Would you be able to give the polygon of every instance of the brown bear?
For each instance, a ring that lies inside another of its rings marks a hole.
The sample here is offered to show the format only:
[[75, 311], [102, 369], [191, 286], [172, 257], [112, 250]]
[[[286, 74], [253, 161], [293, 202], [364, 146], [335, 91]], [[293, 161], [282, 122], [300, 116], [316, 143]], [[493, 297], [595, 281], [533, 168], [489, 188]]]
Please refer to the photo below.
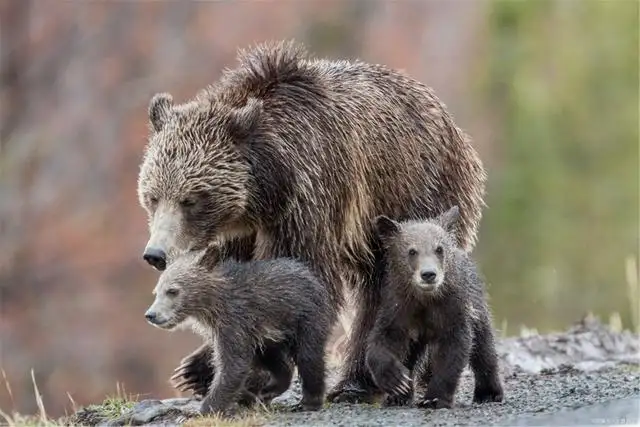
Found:
[[201, 412], [231, 414], [234, 410], [233, 405], [251, 392], [244, 387], [251, 372], [261, 368], [267, 370], [273, 380], [257, 393], [260, 400], [269, 401], [289, 389], [293, 373], [292, 360], [297, 366], [302, 385], [302, 400], [296, 409], [317, 410], [323, 406], [325, 387], [325, 348], [334, 315], [327, 288], [301, 262], [286, 258], [240, 262], [228, 259], [220, 261], [217, 248], [211, 247], [200, 252], [188, 253], [175, 259], [160, 276], [154, 292], [156, 298], [145, 314], [147, 321], [157, 327], [168, 330], [190, 325], [214, 350], [208, 363], [215, 368], [215, 375], [201, 405]]
[[[476, 151], [430, 88], [400, 72], [359, 61], [317, 59], [308, 57], [302, 47], [294, 42], [264, 43], [240, 54], [238, 67], [225, 70], [219, 81], [198, 93], [192, 100], [176, 106], [168, 93], [154, 95], [149, 104], [150, 135], [140, 170], [138, 185], [139, 202], [148, 213], [150, 236], [142, 257], [160, 271], [180, 253], [200, 249], [214, 241], [226, 246], [226, 256], [239, 260], [293, 257], [305, 261], [327, 286], [335, 308], [343, 307], [343, 288], [348, 285], [359, 294], [357, 312], [346, 357], [344, 377], [328, 395], [330, 401], [368, 401], [375, 387], [364, 364], [366, 338], [372, 326], [380, 297], [382, 265], [380, 244], [371, 227], [371, 219], [383, 214], [397, 220], [427, 218], [455, 204], [460, 207], [460, 222], [456, 235], [457, 243], [466, 250], [473, 248], [481, 215], [486, 175]], [[203, 359], [193, 354], [178, 368], [191, 390], [202, 386]]]
[[393, 405], [407, 404], [413, 399], [414, 371], [428, 349], [427, 365], [423, 372], [420, 386], [426, 386], [426, 393], [417, 405], [432, 408], [452, 408], [459, 379], [468, 362], [475, 375], [474, 402], [502, 402], [503, 393], [494, 341], [494, 335], [483, 282], [470, 255], [457, 247], [454, 231], [459, 215], [459, 208], [455, 206], [433, 220], [397, 222], [385, 216], [379, 216], [374, 221], [377, 232], [383, 243], [386, 267], [382, 302], [369, 338], [366, 354], [366, 364], [379, 388], [389, 394], [387, 402]]

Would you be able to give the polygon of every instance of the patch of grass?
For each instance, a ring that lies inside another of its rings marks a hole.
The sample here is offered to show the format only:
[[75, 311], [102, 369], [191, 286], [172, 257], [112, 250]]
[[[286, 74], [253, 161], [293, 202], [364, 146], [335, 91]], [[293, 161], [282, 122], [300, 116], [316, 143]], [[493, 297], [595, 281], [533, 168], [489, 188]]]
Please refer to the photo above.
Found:
[[135, 402], [119, 398], [107, 398], [100, 404], [89, 405], [83, 410], [95, 412], [99, 417], [104, 418], [113, 419], [119, 417], [132, 408]]
[[133, 408], [138, 399], [138, 396], [131, 395], [126, 393], [124, 387], [117, 383], [116, 386], [116, 394], [109, 396], [99, 405], [90, 405], [89, 408], [93, 408], [99, 412], [101, 416], [111, 419], [116, 418]]
[[74, 406], [74, 414], [67, 418], [68, 422], [72, 424], [96, 424], [102, 420], [118, 418], [132, 408], [137, 401], [138, 397], [125, 392], [124, 386], [116, 382], [116, 393], [107, 397], [101, 404], [93, 404], [79, 409]]

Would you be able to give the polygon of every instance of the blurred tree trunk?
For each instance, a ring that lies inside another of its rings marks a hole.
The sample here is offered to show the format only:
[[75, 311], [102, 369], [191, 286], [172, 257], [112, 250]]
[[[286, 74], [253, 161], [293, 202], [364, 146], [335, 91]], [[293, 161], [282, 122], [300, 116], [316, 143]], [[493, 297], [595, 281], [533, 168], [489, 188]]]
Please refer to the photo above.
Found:
[[2, 152], [11, 134], [19, 125], [26, 106], [25, 91], [25, 81], [27, 54], [27, 43], [29, 24], [28, 19], [30, 4], [29, 0], [14, 1], [8, 0], [1, 0], [0, 5], [0, 132], [0, 152]]

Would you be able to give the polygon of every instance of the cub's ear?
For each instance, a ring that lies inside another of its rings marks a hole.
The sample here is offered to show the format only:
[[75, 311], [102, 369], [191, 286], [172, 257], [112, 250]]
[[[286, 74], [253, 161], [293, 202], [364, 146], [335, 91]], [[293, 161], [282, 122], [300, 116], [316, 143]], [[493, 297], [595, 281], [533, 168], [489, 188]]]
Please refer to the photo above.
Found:
[[263, 109], [263, 102], [257, 98], [249, 97], [245, 106], [232, 110], [229, 117], [229, 129], [233, 137], [239, 140], [243, 140], [249, 137], [258, 125]]
[[376, 216], [373, 221], [374, 227], [379, 237], [383, 238], [390, 237], [396, 234], [400, 231], [400, 227], [399, 223], [395, 221], [384, 215]]
[[215, 267], [222, 259], [222, 253], [220, 247], [217, 245], [211, 245], [204, 249], [198, 261], [199, 265], [207, 269], [211, 269]]
[[151, 98], [148, 109], [149, 121], [154, 131], [159, 132], [165, 125], [171, 115], [171, 110], [173, 106], [173, 99], [171, 95], [167, 93], [157, 93]]
[[442, 214], [438, 218], [437, 216], [437, 221], [443, 228], [449, 232], [453, 232], [455, 229], [460, 216], [459, 207], [455, 205]]

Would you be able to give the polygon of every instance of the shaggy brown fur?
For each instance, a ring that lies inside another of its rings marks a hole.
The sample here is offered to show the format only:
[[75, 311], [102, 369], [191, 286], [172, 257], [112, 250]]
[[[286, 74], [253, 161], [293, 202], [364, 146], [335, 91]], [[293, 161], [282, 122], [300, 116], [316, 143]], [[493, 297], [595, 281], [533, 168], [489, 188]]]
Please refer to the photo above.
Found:
[[264, 368], [274, 379], [258, 392], [258, 398], [268, 401], [289, 389], [293, 371], [293, 362], [297, 365], [302, 384], [302, 401], [297, 409], [308, 410], [319, 410], [324, 402], [325, 348], [334, 315], [326, 286], [322, 285], [304, 264], [291, 259], [282, 258], [262, 261], [237, 262], [230, 260], [220, 262], [216, 248], [209, 248], [201, 253], [187, 254], [176, 259], [161, 275], [154, 291], [155, 300], [144, 316], [152, 325], [169, 330], [186, 325], [191, 327], [205, 338], [207, 349], [198, 354], [208, 352], [210, 359], [203, 362], [216, 370], [202, 403], [202, 413], [233, 413], [233, 404], [252, 391], [244, 382], [254, 380], [248, 374]]
[[[140, 170], [138, 189], [140, 202], [149, 214], [150, 239], [145, 250], [145, 259], [161, 271], [178, 253], [204, 247], [214, 239], [229, 244], [229, 256], [240, 259], [265, 259], [288, 256], [305, 260], [327, 285], [335, 308], [343, 304], [342, 286], [349, 285], [359, 291], [361, 303], [354, 324], [344, 378], [329, 398], [336, 401], [357, 401], [369, 398], [372, 384], [364, 364], [364, 346], [378, 306], [382, 270], [379, 243], [370, 226], [370, 220], [381, 213], [397, 220], [427, 218], [455, 204], [460, 206], [461, 220], [456, 239], [468, 251], [474, 246], [483, 203], [485, 173], [475, 150], [430, 88], [395, 70], [358, 61], [338, 61], [308, 58], [299, 44], [281, 42], [260, 45], [241, 54], [239, 67], [226, 70], [219, 81], [182, 105], [175, 105], [169, 94], [156, 94], [149, 104], [151, 135]], [[198, 370], [193, 364], [187, 370]]]
[[418, 405], [435, 408], [449, 408], [453, 406], [455, 392], [463, 369], [469, 361], [475, 376], [474, 402], [503, 401], [503, 390], [499, 376], [491, 319], [485, 296], [484, 285], [469, 254], [457, 248], [453, 234], [460, 211], [455, 206], [437, 218], [421, 222], [413, 221], [399, 223], [384, 216], [378, 217], [375, 222], [379, 236], [384, 243], [387, 267], [382, 302], [373, 328], [368, 340], [366, 363], [378, 387], [390, 395], [389, 404], [407, 404], [413, 397], [413, 372], [429, 346], [428, 363], [419, 385], [426, 386], [426, 392]]

